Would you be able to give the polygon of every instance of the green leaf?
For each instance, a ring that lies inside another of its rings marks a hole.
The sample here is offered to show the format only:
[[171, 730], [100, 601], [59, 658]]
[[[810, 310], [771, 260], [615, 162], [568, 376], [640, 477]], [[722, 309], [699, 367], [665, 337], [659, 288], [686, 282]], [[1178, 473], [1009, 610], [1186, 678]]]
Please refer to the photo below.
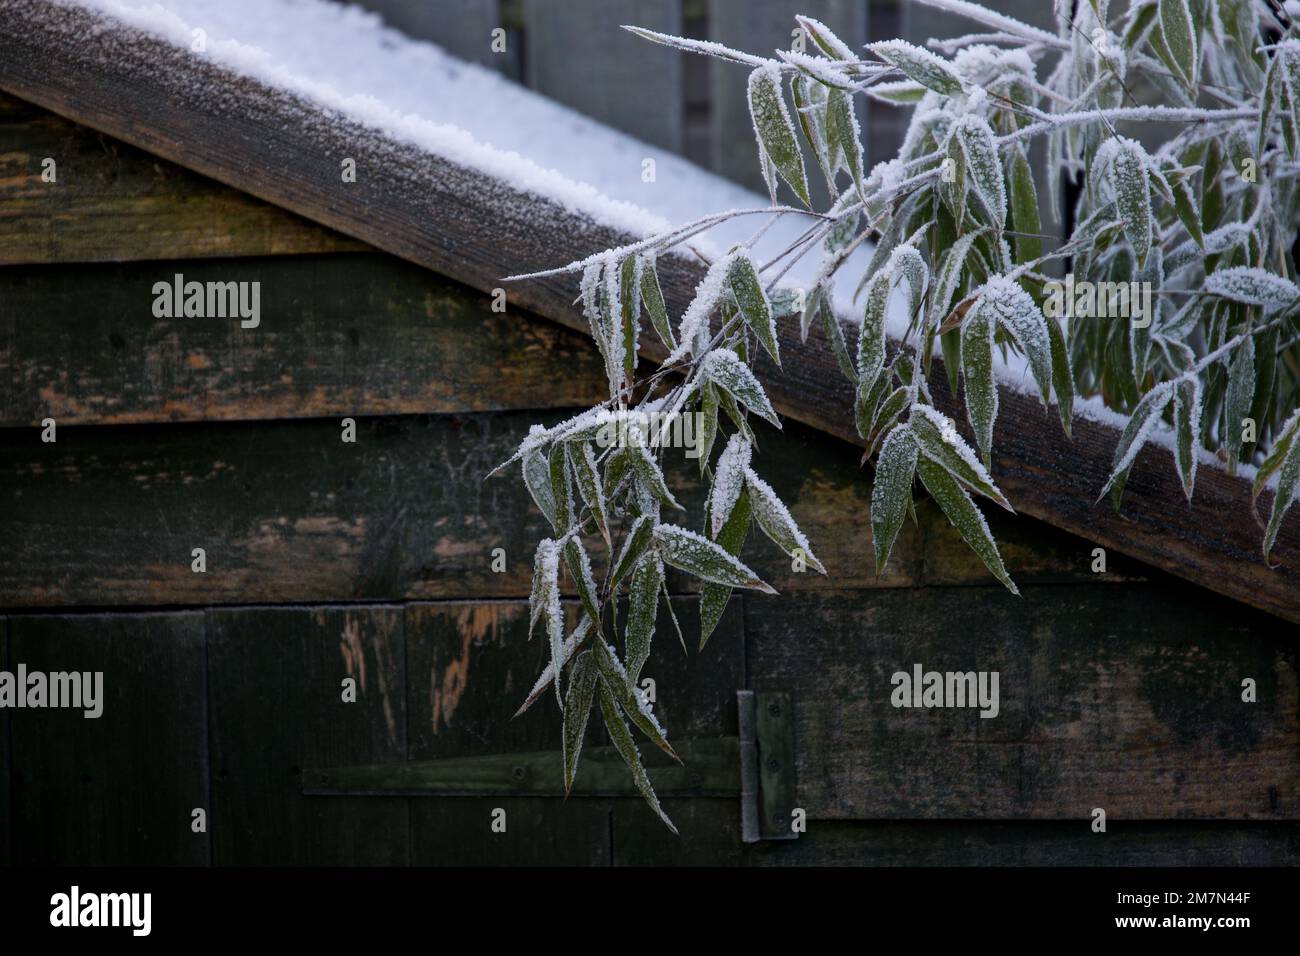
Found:
[[581, 497], [594, 516], [607, 548], [611, 548], [611, 539], [608, 523], [604, 492], [597, 467], [595, 453], [589, 443], [565, 443], [565, 451]]
[[[1278, 469], [1278, 484], [1263, 542], [1263, 555], [1267, 562], [1286, 512], [1294, 502], [1300, 489], [1300, 441], [1295, 440], [1293, 430], [1291, 439]], [[1300, 411], [1293, 417], [1292, 422], [1300, 421]]]
[[1059, 320], [1055, 317], [1045, 317], [1051, 351], [1052, 383], [1061, 422], [1067, 438], [1072, 434], [1072, 414], [1074, 394], [1074, 384], [1068, 348]]
[[657, 266], [655, 256], [645, 256], [641, 271], [641, 298], [650, 317], [652, 326], [660, 339], [670, 351], [676, 349], [677, 344], [667, 312], [657, 274]]
[[928, 51], [902, 40], [889, 40], [868, 44], [867, 48], [917, 82], [936, 92], [949, 96], [962, 92], [962, 83], [958, 75], [945, 60]]
[[891, 285], [891, 276], [887, 270], [879, 273], [873, 278], [867, 288], [863, 322], [859, 336], [857, 359], [857, 371], [859, 387], [871, 390], [883, 368], [885, 356], [885, 328]]
[[628, 615], [625, 632], [627, 667], [630, 680], [635, 683], [649, 654], [655, 628], [658, 593], [664, 581], [665, 571], [660, 557], [649, 551], [638, 561], [632, 577]]
[[745, 469], [745, 484], [750, 494], [755, 520], [763, 531], [787, 556], [794, 557], [801, 555], [807, 564], [823, 575], [827, 573], [824, 567], [813, 553], [807, 538], [798, 527], [792, 516], [771, 487], [749, 468]]
[[823, 300], [819, 307], [826, 335], [842, 371], [848, 380], [856, 385], [858, 378], [856, 369], [848, 351], [844, 335], [838, 319], [829, 303]]
[[650, 516], [642, 515], [636, 519], [625, 540], [611, 577], [609, 586], [611, 594], [616, 590], [620, 582], [630, 574], [653, 540], [654, 521]]
[[965, 541], [976, 553], [998, 580], [1017, 596], [1020, 592], [1006, 571], [992, 535], [982, 515], [965, 489], [940, 465], [921, 455], [917, 463], [917, 471], [924, 486]]
[[585, 651], [577, 657], [570, 675], [570, 691], [564, 705], [562, 736], [564, 776], [566, 795], [570, 792], [577, 768], [589, 717], [592, 707], [598, 676], [592, 651]]
[[1192, 501], [1197, 465], [1197, 440], [1200, 428], [1201, 406], [1201, 387], [1198, 378], [1192, 377], [1178, 380], [1175, 387], [1174, 408], [1175, 440], [1175, 457], [1176, 465], [1187, 500]]
[[778, 68], [773, 65], [766, 65], [751, 72], [748, 85], [748, 97], [751, 115], [763, 152], [806, 206], [811, 206], [803, 163], [795, 132], [781, 90], [781, 76]]
[[597, 589], [592, 572], [589, 559], [579, 539], [571, 536], [564, 543], [563, 552], [570, 574], [574, 581], [585, 612], [594, 621], [600, 621], [600, 607]]
[[877, 576], [883, 571], [908, 510], [919, 451], [916, 441], [908, 424], [903, 424], [893, 429], [885, 439], [878, 459], [872, 491], [870, 509]]
[[831, 89], [827, 98], [828, 136], [833, 156], [838, 150], [843, 156], [860, 198], [865, 202], [865, 193], [863, 179], [863, 162], [860, 129], [850, 95], [843, 90]]
[[[1144, 265], [1151, 248], [1153, 219], [1146, 153], [1136, 141], [1114, 136], [1102, 146], [1106, 149], [1104, 170], [1115, 196], [1125, 234], [1137, 258], [1139, 268]], [[1099, 149], [1099, 158], [1103, 155]]]
[[931, 299], [928, 326], [937, 329], [947, 316], [957, 290], [966, 273], [965, 263], [974, 240], [987, 230], [983, 228], [965, 233], [951, 246], [943, 252], [937, 272], [933, 295]]
[[1117, 445], [1113, 460], [1112, 473], [1098, 498], [1104, 497], [1113, 487], [1122, 485], [1133, 462], [1149, 436], [1151, 431], [1172, 398], [1173, 382], [1163, 382], [1155, 387], [1141, 399], [1130, 416]]
[[623, 359], [626, 381], [634, 381], [637, 364], [639, 342], [639, 320], [641, 308], [641, 293], [643, 260], [639, 257], [631, 256], [623, 261], [620, 270], [620, 300], [623, 329], [622, 339], [624, 351]]
[[630, 461], [639, 481], [643, 483], [660, 502], [671, 507], [684, 510], [683, 506], [676, 500], [668, 487], [662, 471], [648, 449], [640, 444], [633, 444], [629, 449]]
[[1213, 271], [1206, 276], [1204, 289], [1211, 294], [1237, 302], [1264, 307], [1266, 314], [1291, 306], [1300, 296], [1300, 288], [1284, 277], [1266, 272], [1261, 269], [1242, 266], [1234, 266]]
[[676, 835], [678, 831], [661, 807], [627, 724], [622, 718], [610, 690], [602, 679], [599, 689], [602, 714], [613, 745], [631, 771], [635, 786], [652, 809], [672, 832]]
[[524, 482], [534, 501], [557, 534], [563, 531], [557, 521], [557, 504], [551, 481], [551, 471], [548, 458], [538, 449], [533, 449], [523, 454], [522, 469]]
[[1041, 222], [1037, 193], [1030, 165], [1023, 150], [1013, 149], [1011, 153], [1007, 171], [1008, 189], [1012, 226], [1016, 234], [1012, 237], [1017, 263], [1026, 263], [1036, 260], [1042, 255]]
[[701, 431], [698, 439], [699, 455], [698, 462], [701, 475], [703, 475], [709, 463], [718, 432], [718, 422], [719, 402], [716, 388], [711, 382], [705, 381], [701, 388]]
[[923, 454], [940, 465], [969, 489], [990, 499], [1005, 509], [1014, 513], [1014, 509], [996, 486], [991, 476], [956, 430], [954, 423], [939, 411], [929, 406], [917, 405], [910, 421], [915, 440]]
[[602, 682], [606, 686], [621, 709], [638, 729], [642, 731], [654, 744], [679, 763], [680, 759], [666, 739], [666, 733], [654, 716], [646, 699], [632, 681], [613, 650], [604, 640], [598, 638], [592, 643], [596, 666]]
[[994, 317], [998, 327], [1011, 337], [1028, 360], [1033, 376], [1039, 387], [1040, 400], [1045, 408], [1049, 405], [1052, 379], [1051, 343], [1046, 318], [1032, 298], [1018, 283], [997, 275], [985, 284], [979, 306]]
[[714, 475], [709, 498], [710, 532], [715, 538], [727, 520], [744, 487], [745, 474], [752, 457], [752, 447], [740, 432], [732, 435], [720, 457]]
[[1188, 0], [1159, 0], [1160, 23], [1164, 42], [1170, 56], [1170, 66], [1177, 77], [1189, 91], [1195, 91], [1199, 64], [1199, 56], [1197, 32]]
[[1007, 197], [1001, 164], [998, 158], [995, 136], [987, 121], [973, 114], [965, 114], [953, 123], [949, 135], [949, 142], [955, 140], [960, 143], [965, 162], [970, 191], [979, 201], [990, 223], [1000, 232], [1005, 226], [1007, 211]]
[[744, 321], [752, 330], [778, 367], [780, 367], [779, 346], [776, 334], [776, 323], [753, 261], [748, 254], [739, 254], [732, 259], [727, 279]]
[[[1253, 337], [1248, 335], [1233, 351], [1229, 367], [1227, 391], [1225, 397], [1226, 431], [1224, 443], [1230, 454], [1230, 463], [1235, 462], [1242, 445], [1243, 420], [1250, 416], [1255, 396], [1255, 349]], [[1258, 428], [1263, 423], [1257, 423]]]
[[684, 528], [672, 525], [658, 524], [654, 530], [654, 538], [664, 562], [702, 580], [734, 587], [741, 587], [760, 591], [764, 593], [775, 594], [775, 590], [760, 580], [756, 574], [718, 544]]
[[566, 468], [564, 448], [562, 443], [555, 443], [551, 449], [548, 462], [550, 485], [555, 501], [554, 525], [556, 533], [562, 534], [567, 532], [573, 521], [574, 512], [571, 486]]
[[[752, 510], [748, 490], [743, 488], [720, 532], [715, 537], [715, 542], [733, 557], [740, 553], [752, 519]], [[701, 651], [716, 627], [729, 600], [732, 590], [730, 586], [705, 581], [701, 587], [701, 631], [699, 647]]]
[[781, 425], [774, 409], [754, 374], [740, 359], [735, 352], [724, 348], [715, 348], [700, 363], [700, 374], [779, 429]]
[[961, 360], [965, 386], [965, 401], [968, 418], [984, 461], [990, 461], [993, 430], [998, 411], [999, 401], [993, 367], [993, 347], [995, 324], [993, 310], [983, 308], [983, 300], [979, 300], [968, 311], [961, 328]]
[[939, 196], [951, 213], [954, 223], [964, 225], [969, 189], [968, 162], [962, 139], [956, 136], [949, 135], [944, 146], [945, 157], [940, 169]]

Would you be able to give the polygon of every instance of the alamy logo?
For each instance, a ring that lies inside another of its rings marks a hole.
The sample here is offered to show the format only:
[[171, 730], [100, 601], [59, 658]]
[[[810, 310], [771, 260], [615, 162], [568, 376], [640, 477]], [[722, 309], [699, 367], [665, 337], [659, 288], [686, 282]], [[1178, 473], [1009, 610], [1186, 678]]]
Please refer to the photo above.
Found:
[[1130, 318], [1135, 328], [1146, 328], [1151, 324], [1153, 317], [1153, 297], [1152, 284], [1147, 281], [1117, 282], [1094, 282], [1086, 280], [1076, 282], [1073, 274], [1066, 274], [1064, 282], [1051, 280], [1044, 283], [1045, 298], [1042, 311], [1049, 317], [1090, 318]]
[[619, 410], [601, 425], [596, 437], [596, 443], [600, 448], [623, 447], [648, 447], [683, 448], [688, 459], [700, 458], [704, 424], [704, 413], [677, 414], [655, 411], [648, 412]]
[[134, 936], [148, 936], [151, 931], [151, 893], [81, 893], [77, 885], [73, 885], [68, 893], [56, 893], [51, 898], [50, 924], [54, 927], [131, 927]]
[[153, 315], [158, 318], [196, 317], [201, 318], [241, 318], [240, 327], [248, 329], [257, 328], [260, 323], [260, 282], [211, 281], [204, 283], [196, 281], [185, 282], [183, 274], [175, 274], [173, 282], [159, 281], [153, 285]]
[[103, 672], [54, 672], [28, 671], [25, 664], [19, 663], [16, 672], [0, 671], [0, 708], [60, 708], [83, 709], [85, 719], [98, 719], [103, 713]]
[[916, 663], [910, 673], [903, 671], [895, 672], [890, 679], [894, 689], [891, 695], [891, 704], [896, 708], [979, 707], [981, 718], [995, 718], [999, 712], [999, 671], [940, 672], [924, 670], [922, 664]]

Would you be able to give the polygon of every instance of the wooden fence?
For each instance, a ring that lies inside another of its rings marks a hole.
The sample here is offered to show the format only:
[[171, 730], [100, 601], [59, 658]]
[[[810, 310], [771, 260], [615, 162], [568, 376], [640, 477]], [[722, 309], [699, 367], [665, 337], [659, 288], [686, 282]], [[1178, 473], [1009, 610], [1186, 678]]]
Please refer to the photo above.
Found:
[[[976, 24], [908, 0], [360, 0], [360, 5], [379, 12], [388, 23], [411, 36], [431, 40], [457, 56], [493, 68], [543, 94], [655, 146], [674, 151], [733, 180], [762, 191], [745, 94], [744, 68], [687, 55], [639, 39], [619, 29], [629, 23], [668, 33], [716, 41], [758, 54], [790, 46], [797, 13], [821, 19], [853, 48], [874, 40], [902, 37], [922, 45], [930, 38], [977, 32]], [[907, 111], [875, 103], [868, 106], [864, 134], [871, 164], [892, 157], [901, 141]], [[1046, 28], [1052, 27], [1051, 0], [983, 0], [988, 7]], [[493, 52], [493, 30], [503, 30], [504, 52]]]

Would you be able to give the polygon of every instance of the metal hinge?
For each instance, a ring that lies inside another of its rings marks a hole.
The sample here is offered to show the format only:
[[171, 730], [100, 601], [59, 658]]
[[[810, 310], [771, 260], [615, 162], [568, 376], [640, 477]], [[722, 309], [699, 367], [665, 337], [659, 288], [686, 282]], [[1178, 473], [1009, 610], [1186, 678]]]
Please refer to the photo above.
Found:
[[[738, 690], [739, 736], [689, 739], [673, 744], [683, 764], [675, 764], [657, 751], [644, 754], [650, 779], [660, 797], [733, 797], [740, 793], [742, 813], [742, 839], [747, 843], [798, 838], [790, 823], [795, 798], [793, 717], [789, 693]], [[307, 768], [302, 773], [302, 788], [305, 795], [416, 796], [564, 796], [561, 760], [558, 750], [535, 752], [331, 768]], [[611, 746], [585, 747], [571, 794], [610, 797], [639, 796], [617, 751]]]

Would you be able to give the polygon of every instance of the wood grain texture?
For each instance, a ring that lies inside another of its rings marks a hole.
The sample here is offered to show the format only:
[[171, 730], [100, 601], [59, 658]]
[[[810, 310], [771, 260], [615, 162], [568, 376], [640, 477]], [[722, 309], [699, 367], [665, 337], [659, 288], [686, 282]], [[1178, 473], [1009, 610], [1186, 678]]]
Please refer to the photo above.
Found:
[[[0, 93], [0, 265], [303, 254], [362, 250], [365, 244], [135, 148], [6, 95]], [[46, 158], [54, 160], [55, 182], [46, 182], [42, 177]]]
[[[1193, 589], [1160, 591], [1137, 587], [1025, 587], [1023, 598], [972, 589], [881, 590], [865, 602], [859, 594], [794, 596], [766, 605], [745, 601], [748, 664], [754, 689], [788, 690], [795, 694], [799, 799], [812, 818], [1089, 819], [1092, 808], [1103, 807], [1111, 820], [1216, 819], [1294, 820], [1300, 817], [1300, 753], [1296, 746], [1300, 692], [1294, 648], [1295, 630], [1221, 601], [1193, 601]], [[894, 708], [891, 675], [917, 664], [934, 671], [999, 671], [1000, 715], [986, 720], [974, 709]], [[1257, 681], [1258, 703], [1241, 701], [1242, 679]]]
[[[344, 444], [338, 420], [60, 429], [57, 443], [41, 443], [38, 428], [0, 430], [0, 532], [8, 543], [0, 552], [0, 607], [226, 604], [504, 597], [528, 596], [535, 548], [550, 532], [514, 468], [489, 480], [485, 475], [511, 455], [533, 422], [555, 423], [564, 412], [359, 419], [355, 444]], [[787, 502], [830, 575], [793, 571], [791, 561], [761, 532], [750, 534], [742, 558], [783, 593], [845, 588], [871, 589], [934, 584], [988, 585], [989, 575], [924, 502], [917, 510], [921, 525], [904, 529], [884, 575], [874, 575], [866, 486], [852, 451], [793, 424], [782, 433], [763, 434], [760, 470]], [[1118, 560], [1107, 575], [1091, 575], [1088, 546], [1032, 521], [993, 519], [993, 530], [1006, 538], [1006, 565], [1022, 586], [1038, 580], [1117, 583], [1143, 572]], [[673, 455], [669, 478], [688, 511], [674, 519], [701, 528], [704, 492], [695, 463]], [[695, 590], [697, 582], [673, 571], [669, 586], [676, 591]], [[192, 549], [206, 549], [207, 572], [192, 571]], [[491, 571], [495, 548], [505, 550], [506, 572]], [[604, 567], [603, 545], [591, 544], [597, 568]]]
[[[549, 202], [334, 116], [136, 32], [98, 28], [95, 15], [56, 6], [51, 0], [3, 0], [0, 9], [0, 88], [392, 253], [486, 290], [498, 286], [503, 275], [545, 268], [618, 244], [628, 238]], [[1270, 570], [1259, 556], [1260, 533], [1251, 515], [1246, 481], [1203, 468], [1194, 504], [1185, 505], [1167, 452], [1149, 448], [1136, 460], [1122, 516], [1094, 503], [1118, 436], [1114, 427], [1078, 420], [1070, 442], [1031, 397], [1004, 388], [994, 475], [1019, 510], [1288, 620], [1300, 622], [1300, 519], [1287, 520], [1273, 554], [1280, 567]], [[852, 441], [851, 395], [818, 331], [803, 344], [789, 327], [781, 332], [786, 371], [763, 370], [768, 389], [781, 412]], [[583, 322], [572, 306], [576, 283], [564, 276], [519, 286], [515, 301], [545, 316], [581, 329]], [[661, 276], [671, 307], [682, 309], [701, 273], [698, 265], [665, 257]], [[362, 175], [356, 184], [340, 184], [336, 166], [341, 156], [354, 156], [362, 169], [385, 170], [385, 175]], [[939, 388], [939, 407], [961, 417], [957, 404]], [[646, 355], [659, 359], [663, 352], [647, 345]], [[220, 98], [203, 94], [220, 87]]]
[[[102, 671], [104, 704], [101, 717], [87, 720], [80, 709], [18, 709], [11, 713], [13, 750], [13, 861], [20, 865], [202, 865], [209, 862], [214, 819], [208, 804], [207, 721], [204, 670], [204, 619], [200, 613], [11, 617], [11, 660], [33, 671]], [[208, 833], [194, 833], [191, 828], [193, 808], [208, 809]]]
[[[301, 790], [301, 769], [403, 760], [406, 753], [405, 672], [402, 610], [391, 607], [348, 608], [256, 608], [206, 611], [210, 648], [208, 670], [211, 705], [211, 750], [213, 781], [213, 862], [220, 865], [402, 865], [409, 862], [409, 821], [405, 801], [393, 798], [305, 797]], [[341, 699], [344, 678], [356, 680], [356, 701], [348, 704]]]
[[[48, 415], [63, 425], [465, 412], [515, 408], [569, 408], [597, 403], [606, 392], [602, 362], [589, 341], [552, 323], [524, 317], [509, 303], [505, 313], [493, 311], [491, 298], [391, 256], [367, 254], [61, 267], [17, 267], [0, 270], [0, 426], [34, 426]], [[172, 283], [179, 272], [186, 282], [260, 282], [260, 325], [245, 330], [235, 318], [158, 318], [153, 315], [154, 283]]]
[[1195, 867], [1293, 866], [1300, 862], [1300, 825], [1289, 823], [1242, 823], [1125, 821], [1110, 823], [1105, 834], [1092, 833], [1088, 821], [878, 821], [816, 821], [798, 841], [758, 845], [749, 856], [751, 866], [1036, 866]]

